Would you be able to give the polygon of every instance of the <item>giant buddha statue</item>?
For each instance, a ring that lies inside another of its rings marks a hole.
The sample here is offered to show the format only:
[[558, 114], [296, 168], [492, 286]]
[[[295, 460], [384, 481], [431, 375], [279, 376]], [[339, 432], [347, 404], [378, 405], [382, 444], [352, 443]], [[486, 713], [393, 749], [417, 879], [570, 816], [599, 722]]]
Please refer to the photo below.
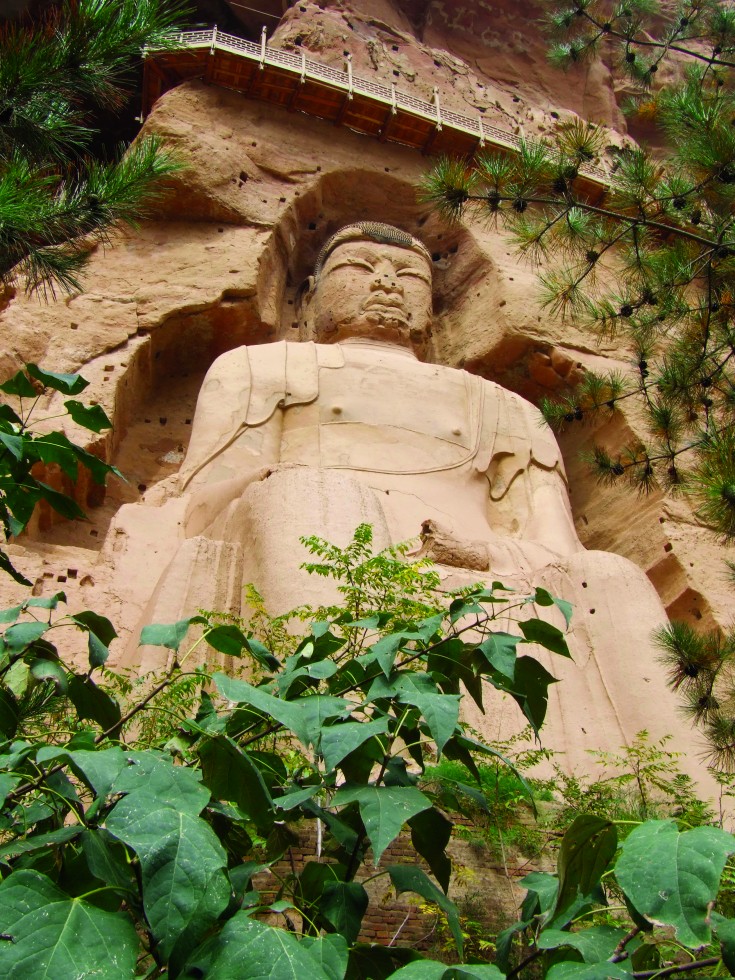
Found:
[[[645, 727], [654, 739], [672, 733], [674, 747], [687, 752], [690, 731], [677, 731], [676, 704], [650, 638], [666, 617], [654, 588], [640, 569], [618, 555], [584, 550], [575, 533], [562, 458], [554, 436], [531, 403], [495, 384], [461, 370], [423, 362], [432, 323], [432, 262], [422, 242], [397, 228], [368, 221], [344, 227], [325, 243], [302, 298], [302, 328], [309, 340], [240, 347], [219, 357], [210, 368], [199, 395], [191, 441], [180, 473], [182, 542], [146, 612], [145, 621], [172, 621], [201, 607], [239, 609], [244, 584], [255, 583], [272, 615], [284, 612], [301, 602], [323, 602], [330, 583], [299, 570], [307, 556], [298, 537], [314, 534], [344, 546], [360, 522], [372, 523], [377, 548], [414, 538], [434, 561], [447, 589], [488, 578], [522, 589], [540, 585], [575, 604], [569, 643], [574, 662], [555, 657], [546, 664], [560, 683], [552, 687], [544, 743], [567, 754], [565, 765], [591, 768], [586, 749], [616, 749]], [[468, 705], [468, 720], [490, 740], [510, 730], [502, 707], [483, 718]], [[518, 729], [517, 710], [507, 706]]]

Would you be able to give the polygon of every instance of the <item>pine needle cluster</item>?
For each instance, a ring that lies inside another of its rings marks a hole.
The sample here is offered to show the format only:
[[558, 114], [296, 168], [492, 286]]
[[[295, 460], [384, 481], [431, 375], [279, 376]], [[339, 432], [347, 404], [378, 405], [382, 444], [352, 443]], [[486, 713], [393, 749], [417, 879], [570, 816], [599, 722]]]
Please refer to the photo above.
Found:
[[161, 192], [161, 181], [181, 168], [156, 139], [141, 139], [123, 156], [122, 147], [115, 160], [99, 160], [92, 151], [96, 133], [95, 114], [99, 109], [120, 111], [132, 93], [135, 79], [133, 68], [146, 44], [162, 47], [173, 44], [171, 32], [184, 9], [178, 0], [67, 0], [30, 26], [9, 21], [0, 28], [0, 284], [21, 281], [29, 291], [71, 291], [79, 288], [78, 274], [93, 247], [119, 222], [133, 223], [143, 217]]
[[[692, 494], [701, 520], [727, 541], [735, 540], [735, 182], [735, 90], [732, 73], [735, 62], [735, 6], [721, 0], [688, 0], [665, 10], [652, 0], [549, 2], [548, 25], [555, 39], [549, 57], [563, 67], [594, 57], [607, 44], [638, 89], [638, 108], [654, 118], [667, 140], [668, 156], [659, 159], [637, 146], [620, 152], [603, 199], [592, 200], [579, 173], [600, 154], [601, 134], [583, 119], [560, 125], [554, 140], [541, 144], [524, 143], [517, 154], [488, 153], [472, 161], [440, 160], [423, 181], [421, 196], [448, 219], [490, 219], [508, 232], [518, 252], [546, 264], [540, 279], [544, 306], [554, 315], [573, 318], [606, 339], [616, 338], [633, 353], [629, 374], [587, 379], [569, 398], [542, 406], [549, 423], [561, 427], [615, 411], [623, 399], [634, 399], [647, 423], [647, 437], [612, 455], [599, 448], [590, 459], [601, 481], [629, 480], [640, 492], [658, 487]], [[658, 65], [673, 54], [680, 64], [680, 84], [656, 88]]]
[[656, 638], [661, 654], [661, 660], [668, 667], [671, 686], [681, 694], [684, 713], [696, 724], [701, 727], [710, 747], [709, 762], [714, 768], [727, 772], [735, 772], [735, 640], [735, 630], [723, 636], [719, 631], [699, 633], [686, 623], [673, 622], [658, 632]]

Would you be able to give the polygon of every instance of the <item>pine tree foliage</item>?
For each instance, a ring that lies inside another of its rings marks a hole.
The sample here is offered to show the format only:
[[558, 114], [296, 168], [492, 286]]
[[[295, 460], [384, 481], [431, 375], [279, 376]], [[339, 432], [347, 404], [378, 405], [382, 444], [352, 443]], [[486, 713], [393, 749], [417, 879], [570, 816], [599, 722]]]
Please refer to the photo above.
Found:
[[[637, 146], [619, 153], [604, 199], [594, 202], [585, 192], [579, 171], [598, 157], [601, 133], [581, 119], [560, 126], [554, 143], [523, 144], [518, 155], [486, 154], [472, 161], [441, 160], [424, 179], [421, 195], [448, 219], [490, 219], [508, 231], [519, 253], [546, 263], [541, 279], [543, 302], [553, 315], [573, 318], [606, 339], [617, 338], [633, 352], [632, 371], [625, 376], [590, 377], [568, 397], [542, 406], [548, 421], [558, 427], [586, 421], [601, 412], [614, 412], [625, 398], [639, 402], [648, 435], [614, 456], [599, 448], [590, 459], [602, 481], [628, 480], [642, 492], [656, 487], [692, 493], [701, 519], [728, 541], [735, 540], [735, 129], [735, 90], [731, 68], [735, 67], [735, 6], [721, 0], [690, 0], [664, 9], [652, 0], [574, 0], [550, 3], [547, 21], [555, 40], [550, 52], [551, 62], [564, 67], [595, 57], [605, 45], [637, 87], [636, 109], [657, 124], [666, 138], [669, 153], [660, 158]], [[678, 62], [681, 83], [658, 88], [656, 74], [664, 58]]]
[[70, 291], [79, 287], [78, 274], [92, 249], [119, 222], [133, 223], [144, 215], [161, 192], [161, 180], [180, 168], [157, 139], [141, 139], [120, 159], [108, 161], [96, 158], [92, 151], [96, 133], [94, 112], [98, 109], [120, 111], [131, 94], [134, 77], [132, 69], [145, 44], [163, 47], [173, 44], [171, 32], [182, 11], [181, 3], [161, 0], [69, 0], [30, 27], [13, 22], [0, 27], [0, 283], [23, 282], [28, 290]]

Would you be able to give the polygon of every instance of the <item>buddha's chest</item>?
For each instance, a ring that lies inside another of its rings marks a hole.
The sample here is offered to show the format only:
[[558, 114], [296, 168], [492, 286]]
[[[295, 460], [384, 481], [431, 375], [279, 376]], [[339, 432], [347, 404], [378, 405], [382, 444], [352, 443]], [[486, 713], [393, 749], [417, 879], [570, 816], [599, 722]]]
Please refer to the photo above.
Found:
[[322, 368], [319, 373], [319, 396], [311, 405], [289, 407], [284, 414], [282, 459], [305, 463], [307, 452], [318, 454], [319, 464], [326, 467], [337, 466], [387, 472], [406, 472], [434, 467], [455, 465], [469, 454], [476, 439], [476, 422], [473, 418], [472, 395], [467, 375], [397, 357], [362, 359], [357, 355], [338, 368]]

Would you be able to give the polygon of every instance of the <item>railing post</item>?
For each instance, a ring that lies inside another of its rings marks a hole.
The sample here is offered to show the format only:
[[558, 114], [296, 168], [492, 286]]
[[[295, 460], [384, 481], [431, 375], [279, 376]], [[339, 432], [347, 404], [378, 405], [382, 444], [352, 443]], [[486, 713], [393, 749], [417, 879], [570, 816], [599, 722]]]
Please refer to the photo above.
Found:
[[262, 71], [265, 66], [266, 53], [267, 45], [267, 30], [266, 26], [263, 26], [261, 32], [261, 48], [259, 66]]
[[432, 100], [436, 108], [436, 127], [437, 131], [442, 131], [442, 121], [440, 101], [438, 88], [434, 86]]
[[479, 142], [479, 146], [484, 149], [485, 143], [485, 139], [483, 127], [483, 123], [482, 116], [478, 114], [478, 127], [480, 139]]
[[395, 82], [391, 82], [391, 112], [394, 116], [397, 112], [397, 100], [396, 87]]
[[217, 25], [213, 25], [212, 34], [210, 50], [210, 54], [214, 54], [216, 49], [217, 39]]
[[301, 54], [301, 68], [300, 83], [303, 85], [306, 81], [306, 56], [305, 51], [302, 47]]
[[348, 99], [353, 100], [353, 87], [352, 64], [352, 55], [348, 54], [346, 57], [347, 66], [348, 86]]

